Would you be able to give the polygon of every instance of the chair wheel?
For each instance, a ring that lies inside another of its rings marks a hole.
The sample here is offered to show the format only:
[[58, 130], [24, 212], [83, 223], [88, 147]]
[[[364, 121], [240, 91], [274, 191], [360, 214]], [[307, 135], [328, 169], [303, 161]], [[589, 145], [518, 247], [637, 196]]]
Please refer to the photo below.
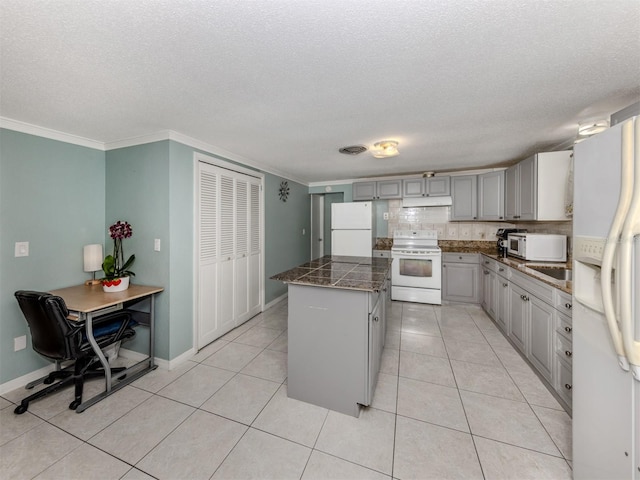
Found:
[[75, 400], [69, 404], [69, 409], [74, 410], [78, 409], [77, 408], [81, 403], [81, 401], [79, 400]]
[[28, 407], [29, 406], [21, 405], [23, 404], [19, 405], [14, 409], [14, 413], [19, 415], [24, 413], [27, 411]]
[[44, 384], [52, 384], [54, 381], [54, 379], [52, 378], [48, 378], [43, 381]]
[[121, 375], [122, 376], [117, 377], [117, 380], [122, 380], [126, 378], [127, 376], [126, 372], [125, 374]]

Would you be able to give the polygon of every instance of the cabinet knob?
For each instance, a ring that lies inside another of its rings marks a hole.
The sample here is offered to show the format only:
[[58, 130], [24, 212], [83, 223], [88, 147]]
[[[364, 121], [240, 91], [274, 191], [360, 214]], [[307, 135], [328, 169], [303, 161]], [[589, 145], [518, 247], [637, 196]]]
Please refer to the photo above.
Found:
[[476, 217], [475, 215], [473, 218], [474, 220], [478, 218]]
[[461, 256], [459, 256], [459, 258], [461, 261], [463, 257]]
[[499, 268], [499, 271], [502, 272], [504, 271], [504, 268]]
[[488, 265], [490, 262], [488, 261], [483, 262]]
[[488, 275], [489, 273], [489, 271], [485, 270], [484, 271], [484, 275]]
[[570, 311], [572, 308], [572, 304], [570, 303], [565, 303], [565, 308], [569, 309]]
[[564, 327], [564, 329], [567, 333], [571, 333], [572, 329], [571, 327]]
[[508, 287], [508, 284], [507, 283], [503, 283], [503, 287], [506, 287], [504, 288]]
[[572, 352], [570, 351], [566, 351], [564, 352], [567, 357], [571, 357], [572, 356]]
[[374, 316], [374, 321], [377, 322], [379, 321], [379, 317], [377, 315], [375, 318]]
[[501, 216], [498, 218], [501, 220], [504, 218]]
[[565, 384], [564, 386], [567, 390], [571, 390], [572, 389], [572, 385], [570, 384]]

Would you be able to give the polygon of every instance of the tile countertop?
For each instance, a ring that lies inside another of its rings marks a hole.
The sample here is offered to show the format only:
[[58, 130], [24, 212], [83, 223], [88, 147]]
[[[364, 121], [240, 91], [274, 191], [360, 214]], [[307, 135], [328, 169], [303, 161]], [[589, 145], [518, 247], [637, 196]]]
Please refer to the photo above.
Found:
[[530, 265], [533, 266], [542, 266], [552, 268], [571, 268], [571, 262], [561, 263], [535, 262], [527, 262], [520, 259], [510, 258], [511, 257], [504, 258], [494, 253], [488, 253], [482, 252], [482, 254], [497, 261], [517, 270], [542, 282], [565, 292], [565, 293], [572, 294], [572, 281], [558, 280], [543, 274], [530, 268], [526, 268]]
[[372, 291], [380, 291], [387, 277], [391, 264], [391, 259], [383, 258], [356, 257], [348, 256], [334, 256], [328, 255], [275, 275], [271, 279], [293, 284], [318, 286], [332, 288]]

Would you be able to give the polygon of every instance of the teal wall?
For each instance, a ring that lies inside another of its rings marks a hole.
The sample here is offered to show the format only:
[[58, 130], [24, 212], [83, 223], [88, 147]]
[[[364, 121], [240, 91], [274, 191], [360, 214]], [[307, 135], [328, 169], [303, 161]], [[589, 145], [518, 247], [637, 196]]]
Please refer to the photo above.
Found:
[[331, 188], [330, 192], [325, 191], [327, 186], [322, 185], [318, 186], [309, 187], [308, 192], [310, 194], [314, 194], [318, 193], [322, 194], [326, 193], [343, 193], [343, 202], [352, 202], [352, 184], [342, 184], [338, 185], [327, 185]]
[[[82, 251], [84, 245], [105, 242], [105, 152], [4, 129], [0, 130], [0, 384], [21, 376], [50, 364], [32, 351], [28, 327], [13, 295], [18, 289], [49, 290], [78, 284], [89, 278], [89, 274], [83, 272]], [[16, 258], [14, 254], [14, 242], [29, 241], [29, 256]], [[27, 334], [27, 349], [13, 352], [13, 338]]]
[[265, 178], [265, 279], [265, 304], [266, 304], [287, 292], [287, 286], [280, 281], [268, 280], [271, 276], [294, 267], [310, 260], [310, 211], [311, 205], [308, 187], [289, 180], [290, 194], [286, 202], [282, 202], [279, 198], [278, 193], [280, 182], [285, 179], [266, 173]]
[[[136, 254], [134, 283], [164, 286], [165, 291], [156, 298], [156, 356], [170, 361], [193, 347], [194, 152], [198, 150], [173, 141], [163, 141], [123, 148], [105, 152], [8, 130], [0, 129], [0, 341], [0, 385], [49, 364], [31, 350], [29, 337], [25, 351], [13, 352], [13, 337], [28, 334], [28, 328], [12, 294], [19, 289], [47, 290], [80, 284], [90, 276], [82, 271], [82, 246], [92, 243], [104, 243], [106, 253], [112, 252], [113, 244], [107, 232], [107, 227], [117, 220], [126, 220], [133, 225], [133, 236], [123, 242], [125, 256]], [[265, 174], [264, 191], [265, 207], [265, 304], [286, 293], [286, 285], [267, 279], [273, 275], [309, 259], [310, 203], [307, 186], [288, 180], [291, 193], [287, 202], [280, 202], [278, 193], [281, 177]], [[14, 243], [18, 241], [30, 241], [30, 257], [14, 258]], [[148, 338], [141, 330], [129, 348], [146, 352]], [[155, 238], [161, 239], [161, 252], [154, 252]]]
[[373, 203], [373, 207], [376, 218], [376, 237], [384, 238], [388, 237], [388, 220], [384, 220], [384, 213], [389, 211], [388, 200], [375, 200]]
[[[106, 222], [109, 226], [118, 220], [127, 221], [132, 225], [133, 236], [123, 241], [124, 254], [127, 259], [132, 254], [137, 255], [132, 269], [136, 274], [132, 281], [141, 284], [162, 286], [167, 290], [156, 297], [156, 331], [155, 340], [156, 356], [169, 360], [170, 332], [169, 328], [170, 320], [169, 312], [171, 287], [169, 261], [171, 249], [169, 233], [170, 192], [169, 171], [169, 140], [113, 150], [106, 152]], [[127, 348], [146, 352], [147, 339], [146, 335], [137, 335], [133, 343], [128, 343]], [[113, 243], [105, 230], [106, 254], [113, 248]], [[161, 252], [155, 252], [153, 248], [155, 238], [161, 239]]]

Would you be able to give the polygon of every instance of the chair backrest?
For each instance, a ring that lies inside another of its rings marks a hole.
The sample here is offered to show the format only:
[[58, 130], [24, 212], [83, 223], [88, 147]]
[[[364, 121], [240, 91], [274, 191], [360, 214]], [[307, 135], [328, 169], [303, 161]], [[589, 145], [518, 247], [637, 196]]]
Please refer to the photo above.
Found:
[[65, 360], [75, 358], [75, 348], [79, 339], [70, 338], [72, 327], [67, 319], [68, 311], [63, 299], [43, 292], [27, 291], [17, 291], [15, 295], [19, 305], [30, 328], [33, 348], [36, 352], [52, 360]]

